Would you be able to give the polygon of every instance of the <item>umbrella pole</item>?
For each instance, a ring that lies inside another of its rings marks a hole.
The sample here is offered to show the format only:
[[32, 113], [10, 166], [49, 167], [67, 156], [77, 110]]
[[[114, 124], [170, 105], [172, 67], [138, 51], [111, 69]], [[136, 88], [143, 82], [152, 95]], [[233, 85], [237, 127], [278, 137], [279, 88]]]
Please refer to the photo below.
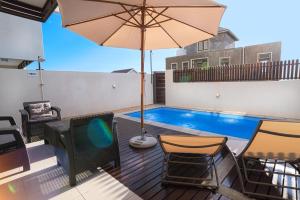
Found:
[[145, 29], [143, 28], [141, 28], [141, 109], [140, 107], [141, 113], [141, 139], [144, 140], [145, 140], [145, 136], [144, 121], [144, 83], [145, 79], [144, 68], [144, 52], [145, 50], [144, 45], [144, 41]]
[[[130, 145], [137, 148], [148, 148], [156, 145], [157, 141], [155, 137], [149, 136], [145, 136], [144, 119], [144, 96], [145, 76], [144, 70], [145, 52], [145, 30], [146, 32], [145, 25], [145, 8], [144, 6], [141, 10], [142, 15], [141, 16], [141, 23], [142, 21], [141, 30], [141, 106], [140, 110], [141, 114], [141, 134], [142, 135], [131, 138], [129, 142]], [[145, 5], [145, 0], [144, 3]]]
[[[145, 48], [145, 11], [145, 7], [142, 7], [141, 10], [141, 110], [141, 139], [144, 140], [145, 140], [145, 136], [144, 121], [144, 83], [145, 79], [144, 68], [145, 52], [144, 54]], [[144, 4], [145, 6], [145, 2], [144, 0]]]

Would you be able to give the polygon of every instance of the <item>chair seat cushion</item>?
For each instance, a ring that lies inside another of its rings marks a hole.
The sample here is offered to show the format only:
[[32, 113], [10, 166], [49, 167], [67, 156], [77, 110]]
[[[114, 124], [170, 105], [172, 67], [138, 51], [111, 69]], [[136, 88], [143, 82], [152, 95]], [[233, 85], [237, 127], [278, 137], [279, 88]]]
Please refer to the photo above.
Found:
[[40, 116], [39, 118], [31, 119], [30, 118], [29, 123], [43, 123], [53, 121], [58, 120], [60, 119], [56, 116], [52, 116], [54, 115], [50, 116]]
[[270, 159], [279, 160], [292, 161], [296, 160], [300, 158], [300, 123], [298, 122], [270, 120], [263, 120], [257, 132], [244, 153], [243, 157], [248, 157], [264, 159]]
[[50, 102], [46, 102], [44, 103], [37, 103], [29, 104], [28, 106], [30, 115], [30, 119], [38, 119], [42, 117], [51, 117], [53, 114], [51, 110], [51, 106]]

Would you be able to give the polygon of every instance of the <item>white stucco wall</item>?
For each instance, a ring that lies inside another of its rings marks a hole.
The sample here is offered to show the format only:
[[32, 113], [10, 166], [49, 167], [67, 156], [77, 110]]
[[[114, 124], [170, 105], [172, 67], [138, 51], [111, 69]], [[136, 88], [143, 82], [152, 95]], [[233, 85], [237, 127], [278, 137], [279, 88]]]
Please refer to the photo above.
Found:
[[26, 71], [24, 70], [4, 69], [0, 69], [0, 116], [13, 116], [18, 124], [21, 120], [18, 110], [22, 108], [22, 103], [34, 99], [41, 99], [40, 91], [39, 86], [39, 81], [38, 77], [29, 77]]
[[4, 58], [24, 60], [37, 60], [39, 56], [44, 57], [43, 45], [42, 30], [42, 23], [38, 22], [7, 14], [0, 12], [0, 58]]
[[[172, 106], [190, 108], [219, 111], [237, 112], [246, 114], [290, 118], [300, 119], [300, 80], [278, 81], [255, 81], [233, 82], [205, 82], [183, 83], [173, 83], [173, 74], [171, 70], [166, 71], [166, 106]], [[216, 97], [218, 93], [220, 96]]]
[[[136, 106], [140, 104], [140, 74], [121, 74], [103, 73], [81, 72], [65, 72], [43, 71], [44, 93], [44, 99], [52, 101], [52, 104], [61, 108], [63, 117], [67, 117], [92, 113], [108, 111], [124, 108]], [[22, 108], [23, 101], [32, 101], [41, 100], [40, 76], [29, 76], [27, 70], [0, 69], [0, 115], [13, 115], [20, 124], [20, 115], [18, 110]], [[146, 75], [145, 98], [145, 104], [153, 104], [153, 90], [150, 75]], [[114, 84], [116, 87], [112, 88]]]

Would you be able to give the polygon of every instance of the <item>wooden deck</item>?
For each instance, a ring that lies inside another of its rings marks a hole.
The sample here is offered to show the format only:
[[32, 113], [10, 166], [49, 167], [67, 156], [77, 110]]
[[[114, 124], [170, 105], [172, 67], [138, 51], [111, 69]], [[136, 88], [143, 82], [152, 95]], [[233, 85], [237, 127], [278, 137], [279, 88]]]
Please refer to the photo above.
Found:
[[[193, 187], [177, 186], [161, 186], [161, 176], [163, 153], [159, 145], [149, 149], [141, 150], [132, 148], [128, 145], [128, 141], [131, 137], [139, 134], [139, 123], [124, 119], [118, 117], [119, 136], [121, 159], [121, 168], [113, 168], [109, 167], [105, 169], [107, 172], [118, 180], [143, 199], [147, 200], [154, 199], [186, 200], [191, 199], [212, 199], [221, 200], [232, 199], [216, 192], [215, 194], [208, 190]], [[222, 186], [233, 189], [236, 191], [241, 191], [241, 187], [239, 181], [235, 167], [230, 169], [221, 180]], [[185, 134], [180, 132], [176, 132], [166, 129], [154, 126], [146, 125], [147, 132], [153, 135], [164, 134]], [[276, 194], [276, 190], [265, 187], [264, 188], [249, 184], [245, 187], [253, 192], [270, 193]], [[217, 165], [223, 162], [228, 153], [225, 150], [217, 156], [216, 160]], [[257, 180], [266, 180], [267, 178], [265, 174], [251, 174]], [[181, 167], [179, 173], [186, 171], [187, 169]], [[237, 199], [247, 198], [244, 195]], [[295, 197], [298, 198], [299, 194]], [[229, 193], [233, 193], [230, 190]]]
[[[207, 190], [177, 186], [173, 186], [163, 187], [161, 184], [161, 176], [163, 153], [159, 145], [149, 149], [139, 150], [129, 147], [128, 141], [131, 137], [139, 134], [139, 123], [119, 118], [118, 120], [121, 161], [121, 168], [113, 169], [115, 168], [108, 168], [105, 170], [143, 199], [194, 199], [228, 199], [220, 194], [214, 194]], [[172, 133], [181, 134], [183, 133], [171, 131], [166, 129], [152, 126], [146, 126], [148, 132], [154, 135]], [[237, 188], [236, 179], [236, 174], [232, 173], [226, 177], [226, 179], [222, 182], [228, 186]], [[219, 162], [223, 159], [224, 155], [219, 155], [217, 162]]]
[[[163, 187], [161, 184], [161, 176], [163, 153], [159, 144], [152, 148], [144, 150], [133, 149], [128, 145], [128, 141], [131, 137], [139, 134], [139, 123], [119, 118], [118, 121], [119, 138], [121, 158], [121, 168], [113, 169], [115, 168], [109, 168], [105, 170], [117, 179], [139, 196], [144, 199], [193, 199], [220, 199], [225, 200], [227, 198], [219, 194], [214, 194], [207, 190], [195, 188], [179, 186], [171, 186]], [[163, 128], [152, 126], [146, 126], [147, 131], [153, 135], [162, 134], [183, 134], [183, 133], [171, 131]], [[226, 186], [238, 188], [238, 184], [236, 184], [236, 174], [230, 173], [223, 182]], [[223, 151], [223, 155], [218, 155], [217, 163], [220, 163], [227, 153]]]
[[[113, 168], [111, 163], [103, 168], [106, 172], [103, 175], [103, 170], [92, 172], [85, 172], [81, 175], [77, 176], [78, 186], [71, 188], [68, 183], [68, 176], [64, 172], [62, 168], [56, 165], [56, 159], [52, 147], [48, 145], [44, 145], [41, 141], [27, 145], [31, 164], [32, 170], [2, 179], [0, 176], [0, 200], [3, 195], [9, 197], [2, 199], [26, 200], [38, 199], [40, 200], [57, 198], [58, 199], [73, 199], [77, 195], [79, 200], [90, 199], [96, 199], [101, 196], [110, 194], [110, 199], [139, 199], [136, 195], [146, 200], [155, 199], [185, 200], [196, 199], [211, 199], [218, 200], [235, 199], [240, 200], [249, 198], [241, 194], [241, 185], [239, 181], [236, 169], [233, 164], [232, 158], [226, 149], [216, 156], [216, 160], [219, 178], [222, 185], [217, 194], [207, 190], [193, 187], [168, 185], [169, 186], [161, 186], [161, 175], [163, 160], [163, 154], [160, 145], [145, 150], [131, 148], [128, 144], [129, 138], [140, 134], [140, 125], [136, 122], [118, 117], [119, 142], [121, 158], [121, 168]], [[290, 199], [300, 200], [300, 191], [282, 191], [277, 188], [264, 186], [260, 186], [253, 184], [245, 184], [247, 191], [277, 195], [283, 193]], [[300, 186], [300, 177], [294, 179], [283, 176], [271, 176], [264, 172], [259, 174], [250, 172], [250, 176], [251, 180], [273, 182], [282, 182], [286, 185]], [[206, 176], [208, 173], [208, 169], [179, 166], [170, 169], [178, 174], [191, 175], [193, 176], [198, 175]], [[268, 171], [284, 171], [290, 173], [297, 173], [294, 169], [287, 165], [259, 163], [257, 166]], [[146, 124], [146, 130], [153, 135], [164, 134], [186, 134], [184, 133]], [[15, 194], [7, 192], [8, 185], [17, 185], [20, 191]], [[110, 187], [105, 186], [110, 183]]]

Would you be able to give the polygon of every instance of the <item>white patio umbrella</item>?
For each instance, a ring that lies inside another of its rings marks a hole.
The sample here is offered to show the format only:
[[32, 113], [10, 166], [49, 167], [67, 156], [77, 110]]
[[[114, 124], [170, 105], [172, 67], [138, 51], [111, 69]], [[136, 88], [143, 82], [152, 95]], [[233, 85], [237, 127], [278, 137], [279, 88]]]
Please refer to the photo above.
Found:
[[180, 48], [196, 42], [208, 39], [216, 35], [218, 31], [219, 24], [226, 7], [211, 0], [58, 0], [59, 7], [62, 17], [63, 26], [93, 41], [99, 45], [133, 49], [137, 49], [141, 51], [141, 135], [135, 137], [130, 140], [130, 144], [135, 147], [144, 148], [154, 146], [157, 142], [155, 137], [145, 136], [144, 121], [144, 51], [166, 48]]

